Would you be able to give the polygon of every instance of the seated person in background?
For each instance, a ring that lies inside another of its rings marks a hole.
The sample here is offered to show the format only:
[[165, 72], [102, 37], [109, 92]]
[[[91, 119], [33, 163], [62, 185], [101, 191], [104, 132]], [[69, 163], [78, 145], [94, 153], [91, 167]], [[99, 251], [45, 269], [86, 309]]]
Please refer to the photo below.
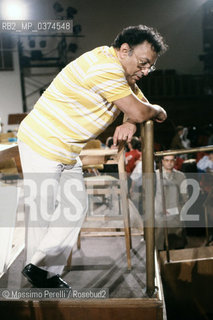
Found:
[[206, 155], [199, 160], [197, 164], [198, 172], [213, 172], [213, 151], [211, 151], [207, 152], [207, 155]]
[[182, 167], [184, 162], [184, 159], [182, 157], [178, 156], [177, 155], [175, 162], [174, 168], [177, 170], [178, 170], [182, 171]]
[[[170, 147], [170, 149], [174, 150], [185, 149], [189, 148], [190, 146], [190, 141], [187, 137], [188, 133], [188, 129], [183, 127], [184, 126], [177, 126], [176, 131], [176, 133], [172, 140]], [[175, 168], [178, 170], [180, 170], [182, 165], [181, 159], [187, 159], [187, 155], [185, 154], [179, 155], [179, 159], [176, 164]]]
[[163, 181], [162, 181], [164, 190], [165, 204], [166, 213], [163, 212], [163, 201], [161, 185], [160, 178], [160, 171], [156, 169], [156, 184], [155, 207], [155, 219], [156, 229], [155, 233], [156, 241], [156, 246], [159, 251], [164, 249], [165, 236], [164, 238], [164, 221], [166, 217], [168, 229], [168, 234], [173, 243], [169, 242], [170, 248], [176, 249], [183, 248], [186, 242], [182, 223], [180, 219], [180, 215], [181, 209], [187, 200], [189, 194], [181, 192], [181, 185], [186, 178], [184, 174], [178, 170], [174, 169], [175, 159], [176, 158], [172, 155], [169, 156], [164, 156], [162, 160], [162, 167]]
[[182, 145], [181, 136], [182, 136], [184, 131], [184, 127], [182, 126], [177, 126], [176, 131], [176, 133], [173, 138], [170, 146], [171, 149], [183, 149], [185, 148], [183, 144]]
[[125, 154], [126, 166], [127, 175], [128, 174], [129, 176], [134, 169], [136, 165], [137, 160], [139, 160], [141, 156], [140, 146], [140, 142], [138, 138], [137, 137], [133, 137], [131, 141], [131, 142], [128, 143], [128, 150]]
[[190, 149], [191, 144], [190, 140], [188, 138], [188, 128], [184, 127], [183, 130], [183, 132], [180, 137], [181, 138], [181, 142], [184, 148], [188, 149], [189, 147]]

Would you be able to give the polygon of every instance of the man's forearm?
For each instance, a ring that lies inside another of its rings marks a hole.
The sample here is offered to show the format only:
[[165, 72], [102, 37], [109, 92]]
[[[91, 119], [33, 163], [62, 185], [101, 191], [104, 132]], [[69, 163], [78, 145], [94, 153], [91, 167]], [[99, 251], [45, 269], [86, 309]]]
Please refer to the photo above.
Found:
[[141, 123], [145, 121], [147, 121], [151, 119], [156, 119], [159, 114], [161, 113], [162, 109], [159, 105], [153, 104], [152, 104], [148, 102], [143, 101], [141, 107], [141, 113], [140, 118], [135, 119], [137, 118], [134, 115], [128, 114], [127, 120], [132, 123]]
[[161, 107], [158, 105], [151, 104], [147, 101], [142, 101], [132, 94], [128, 96], [114, 101], [113, 103], [122, 111], [126, 114], [129, 120], [135, 123], [141, 123], [150, 119], [153, 119], [157, 121], [161, 122], [165, 120], [167, 116], [165, 110]]

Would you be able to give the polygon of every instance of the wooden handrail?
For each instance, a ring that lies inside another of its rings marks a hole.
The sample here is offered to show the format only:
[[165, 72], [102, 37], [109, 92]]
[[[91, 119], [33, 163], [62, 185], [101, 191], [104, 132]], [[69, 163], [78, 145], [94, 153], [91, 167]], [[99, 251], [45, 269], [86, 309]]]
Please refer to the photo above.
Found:
[[213, 149], [213, 145], [209, 145], [211, 146], [205, 146], [193, 148], [184, 149], [168, 150], [155, 152], [154, 155], [157, 157], [159, 157], [171, 155], [186, 154], [190, 153], [205, 152], [212, 151]]
[[99, 149], [95, 148], [97, 149], [82, 149], [80, 155], [80, 157], [87, 156], [109, 156], [118, 154], [118, 149]]

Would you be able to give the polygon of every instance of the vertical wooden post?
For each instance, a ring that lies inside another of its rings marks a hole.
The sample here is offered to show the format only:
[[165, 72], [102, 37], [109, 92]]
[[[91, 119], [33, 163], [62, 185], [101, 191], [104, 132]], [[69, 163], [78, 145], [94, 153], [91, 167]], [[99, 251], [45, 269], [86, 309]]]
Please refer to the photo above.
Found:
[[124, 158], [124, 150], [122, 147], [121, 149], [118, 153], [118, 168], [120, 184], [121, 200], [121, 206], [124, 219], [124, 229], [126, 245], [127, 261], [128, 265], [128, 269], [131, 270], [131, 255], [130, 251], [132, 243], [131, 242], [131, 237], [130, 218], [129, 211], [128, 194], [127, 177], [125, 169]]
[[[143, 182], [145, 174], [145, 160], [144, 162], [145, 154], [145, 148], [144, 139], [145, 123], [141, 124], [141, 142], [142, 160], [142, 193], [141, 197], [142, 201], [142, 212], [144, 218], [145, 216], [145, 184], [144, 186]], [[146, 240], [146, 223], [145, 219], [143, 219], [144, 231], [144, 240]]]
[[155, 291], [155, 269], [154, 254], [155, 242], [154, 223], [155, 225], [154, 218], [154, 128], [153, 121], [149, 119], [144, 125], [144, 130], [143, 167], [144, 173], [143, 177], [144, 195], [144, 202], [143, 207], [145, 212], [146, 246], [146, 289], [148, 296], [152, 297]]
[[170, 260], [169, 243], [168, 236], [168, 230], [167, 219], [166, 204], [164, 188], [163, 181], [162, 161], [162, 160], [160, 157], [159, 171], [160, 175], [160, 186], [161, 192], [162, 204], [164, 220], [163, 229], [164, 227], [164, 235], [166, 250], [167, 261], [169, 264]]

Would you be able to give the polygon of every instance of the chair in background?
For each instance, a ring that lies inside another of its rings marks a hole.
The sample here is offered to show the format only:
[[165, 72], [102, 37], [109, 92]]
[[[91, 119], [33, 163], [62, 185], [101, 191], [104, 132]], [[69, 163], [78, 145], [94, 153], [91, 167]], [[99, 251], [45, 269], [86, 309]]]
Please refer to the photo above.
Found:
[[[104, 175], [89, 177], [85, 178], [85, 182], [87, 190], [89, 196], [95, 197], [100, 196], [108, 196], [113, 193], [116, 192], [119, 196], [121, 204], [121, 210], [122, 214], [110, 216], [91, 216], [89, 212], [82, 227], [81, 232], [91, 233], [96, 232], [102, 233], [111, 232], [123, 231], [125, 238], [127, 259], [128, 269], [131, 269], [131, 258], [130, 254], [131, 244], [130, 216], [129, 215], [128, 190], [127, 183], [127, 177], [125, 169], [124, 146], [124, 142], [119, 149], [88, 149], [86, 148], [82, 150], [80, 156], [84, 169], [88, 166], [94, 167], [106, 164], [117, 164], [118, 168], [118, 179], [112, 176]], [[108, 227], [112, 220], [115, 225], [119, 221], [123, 221], [123, 228], [113, 227]], [[67, 262], [68, 269], [71, 265], [72, 251]], [[80, 249], [80, 232], [78, 239], [77, 245]], [[104, 225], [105, 221], [107, 225], [106, 229]]]
[[[89, 175], [96, 175], [94, 176], [100, 175], [99, 170], [103, 170], [103, 164], [98, 164], [94, 165], [92, 164], [85, 164], [87, 165], [83, 165], [83, 169], [84, 173], [88, 174]], [[93, 149], [101, 149], [101, 141], [97, 139], [93, 139], [89, 141], [88, 141], [84, 148], [84, 150]]]

